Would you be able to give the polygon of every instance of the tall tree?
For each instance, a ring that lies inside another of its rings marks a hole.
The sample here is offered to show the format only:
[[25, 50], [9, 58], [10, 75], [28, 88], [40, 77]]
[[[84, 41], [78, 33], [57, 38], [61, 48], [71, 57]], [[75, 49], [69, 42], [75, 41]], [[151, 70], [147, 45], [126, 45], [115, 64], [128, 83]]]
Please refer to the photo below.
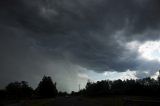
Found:
[[42, 82], [41, 80], [37, 88], [36, 89], [37, 94], [42, 97], [47, 98], [51, 98], [56, 96], [58, 92], [56, 87], [56, 83], [53, 83], [51, 77], [47, 76], [44, 76], [42, 80]]

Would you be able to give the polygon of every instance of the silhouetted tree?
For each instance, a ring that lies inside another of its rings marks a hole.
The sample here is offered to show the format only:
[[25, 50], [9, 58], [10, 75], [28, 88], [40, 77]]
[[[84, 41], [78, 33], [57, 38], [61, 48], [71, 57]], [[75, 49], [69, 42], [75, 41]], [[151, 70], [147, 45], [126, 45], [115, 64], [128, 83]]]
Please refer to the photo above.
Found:
[[[88, 81], [86, 85], [86, 94], [90, 96], [101, 96], [105, 95], [110, 94], [110, 90], [109, 83], [108, 81], [97, 81], [96, 83], [92, 83]], [[85, 92], [84, 90], [83, 92]]]
[[0, 92], [0, 100], [5, 99], [6, 95], [6, 91], [3, 89], [1, 89]]
[[120, 80], [117, 80], [113, 81], [111, 86], [111, 90], [113, 94], [124, 94], [125, 90], [123, 89], [125, 88], [124, 83], [123, 81], [119, 79]]
[[22, 81], [20, 82], [15, 82], [9, 83], [6, 87], [6, 91], [8, 96], [15, 99], [18, 98], [16, 99], [31, 97], [31, 96], [33, 93], [33, 89], [30, 87], [29, 86], [27, 82], [26, 81]]
[[51, 77], [47, 76], [44, 76], [42, 80], [42, 82], [41, 80], [37, 88], [36, 87], [36, 91], [39, 97], [40, 96], [46, 98], [56, 97], [54, 96], [56, 96], [58, 92], [56, 87], [56, 83], [53, 83]]

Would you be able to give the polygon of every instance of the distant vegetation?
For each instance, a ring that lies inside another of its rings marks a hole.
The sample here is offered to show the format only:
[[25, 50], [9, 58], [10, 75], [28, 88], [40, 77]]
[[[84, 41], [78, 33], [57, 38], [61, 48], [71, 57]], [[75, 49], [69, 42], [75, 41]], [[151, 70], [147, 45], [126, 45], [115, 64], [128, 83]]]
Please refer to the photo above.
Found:
[[85, 88], [81, 90], [78, 92], [73, 92], [70, 94], [75, 95], [92, 96], [99, 96], [116, 95], [120, 95], [143, 96], [160, 96], [160, 77], [156, 78], [158, 79], [152, 79], [154, 78], [147, 77], [147, 78], [133, 80], [135, 79], [120, 80], [122, 79], [120, 79], [112, 81], [110, 80], [105, 80], [94, 82], [92, 82], [88, 81]]
[[[134, 79], [126, 80], [115, 80], [113, 81], [109, 80], [105, 80], [94, 82], [92, 82], [88, 81], [85, 88], [77, 92], [71, 91], [73, 92], [69, 95], [76, 96], [98, 96], [117, 95], [132, 95], [139, 96], [160, 96], [160, 78], [159, 76], [156, 80], [149, 77], [147, 78], [140, 79], [132, 80]], [[47, 76], [44, 76], [38, 85], [36, 89], [31, 88], [28, 84], [28, 83], [24, 81], [18, 82], [13, 82], [8, 84], [4, 90], [0, 90], [0, 100], [13, 100], [11, 99], [17, 100], [26, 99], [45, 98], [53, 98], [57, 96], [68, 96], [67, 92], [58, 92], [57, 88], [56, 87], [56, 83], [52, 82], [52, 81], [51, 77]]]
[[148, 96], [160, 96], [160, 80], [156, 80], [149, 77], [148, 78], [133, 80], [125, 80], [123, 81], [119, 79], [119, 80], [112, 81], [108, 80], [99, 81], [95, 83], [93, 82], [89, 82], [86, 84], [86, 88], [74, 94], [80, 95], [91, 96], [98, 96], [115, 95], [125, 95]]

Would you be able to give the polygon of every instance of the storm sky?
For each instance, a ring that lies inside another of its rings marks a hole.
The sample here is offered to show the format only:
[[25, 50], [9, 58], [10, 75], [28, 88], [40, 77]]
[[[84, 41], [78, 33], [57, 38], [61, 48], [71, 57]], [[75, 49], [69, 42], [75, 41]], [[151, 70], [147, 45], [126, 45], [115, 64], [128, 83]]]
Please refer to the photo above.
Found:
[[59, 90], [66, 91], [78, 90], [79, 83], [83, 89], [88, 80], [94, 81], [108, 79], [115, 80], [113, 79], [142, 78], [149, 76], [156, 77], [157, 72], [160, 68], [160, 0], [0, 0], [0, 89], [6, 86], [9, 82], [25, 80], [33, 87], [35, 88], [44, 75], [51, 76], [54, 82], [57, 82], [57, 86]]

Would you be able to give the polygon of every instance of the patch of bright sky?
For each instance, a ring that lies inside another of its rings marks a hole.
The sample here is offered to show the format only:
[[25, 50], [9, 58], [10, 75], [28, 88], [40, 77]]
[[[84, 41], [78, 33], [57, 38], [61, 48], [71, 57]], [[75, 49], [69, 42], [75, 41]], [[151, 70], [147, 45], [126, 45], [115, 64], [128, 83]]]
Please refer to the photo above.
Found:
[[155, 61], [153, 60], [158, 61], [160, 62], [160, 41], [147, 41], [143, 43], [141, 43], [137, 41], [133, 41], [128, 43], [127, 42], [126, 48], [127, 48], [131, 51], [137, 52], [138, 53], [140, 58], [150, 61]]
[[117, 71], [113, 72], [108, 72], [108, 71], [103, 73], [103, 75], [104, 75], [106, 79], [112, 80], [123, 79], [121, 80], [132, 79], [137, 79], [136, 75], [136, 71], [132, 71], [128, 69], [127, 71], [123, 72], [115, 72]]
[[143, 44], [138, 48], [138, 52], [140, 53], [141, 57], [142, 57], [147, 60], [152, 60], [150, 61], [155, 60], [156, 60], [160, 62], [160, 41], [148, 41]]

